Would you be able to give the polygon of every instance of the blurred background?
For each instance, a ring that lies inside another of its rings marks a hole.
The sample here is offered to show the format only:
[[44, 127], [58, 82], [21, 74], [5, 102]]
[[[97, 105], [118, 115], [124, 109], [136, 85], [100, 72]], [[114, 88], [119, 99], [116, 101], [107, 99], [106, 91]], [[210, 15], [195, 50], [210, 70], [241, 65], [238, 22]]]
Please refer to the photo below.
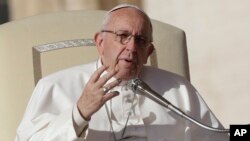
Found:
[[[250, 71], [250, 42], [249, 38], [250, 28], [250, 1], [246, 0], [235, 1], [235, 0], [173, 0], [0, 0], [0, 25], [7, 22], [17, 20], [34, 15], [60, 11], [92, 9], [108, 10], [118, 4], [123, 3], [128, 3], [136, 5], [145, 10], [151, 18], [176, 26], [182, 29], [186, 32], [191, 79], [191, 83], [195, 86], [214, 113], [226, 128], [231, 124], [245, 124], [250, 123], [250, 95], [250, 79], [249, 75]], [[0, 140], [14, 140], [15, 132], [16, 129], [12, 129], [13, 132], [7, 133], [0, 131]], [[7, 138], [12, 135], [14, 138]], [[1, 126], [0, 130], [4, 130]]]

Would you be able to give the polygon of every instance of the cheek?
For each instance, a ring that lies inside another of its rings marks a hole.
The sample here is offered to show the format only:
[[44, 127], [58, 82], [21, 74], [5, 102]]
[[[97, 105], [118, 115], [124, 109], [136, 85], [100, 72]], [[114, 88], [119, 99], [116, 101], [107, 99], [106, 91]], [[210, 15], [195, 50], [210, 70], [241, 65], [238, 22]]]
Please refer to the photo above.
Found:
[[106, 61], [110, 62], [110, 59], [111, 61], [113, 57], [113, 53], [109, 50], [111, 49], [105, 49], [103, 52], [103, 57]]
[[148, 55], [146, 51], [142, 51], [139, 55], [140, 62], [142, 62], [142, 64], [146, 64], [147, 63]]
[[103, 51], [102, 57], [103, 55], [104, 60], [107, 60], [105, 61], [109, 63], [113, 62], [117, 62], [117, 60], [121, 53], [123, 52], [123, 48], [118, 46], [106, 46], [106, 47]]

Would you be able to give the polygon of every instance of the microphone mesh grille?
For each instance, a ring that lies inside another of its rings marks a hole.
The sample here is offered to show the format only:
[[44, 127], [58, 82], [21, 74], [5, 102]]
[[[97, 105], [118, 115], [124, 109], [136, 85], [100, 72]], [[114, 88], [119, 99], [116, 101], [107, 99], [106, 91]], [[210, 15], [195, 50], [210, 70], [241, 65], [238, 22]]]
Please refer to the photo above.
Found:
[[134, 78], [134, 79], [129, 80], [127, 84], [127, 87], [131, 89], [131, 90], [135, 92], [137, 88], [137, 86], [141, 84], [142, 82], [143, 81], [138, 78]]

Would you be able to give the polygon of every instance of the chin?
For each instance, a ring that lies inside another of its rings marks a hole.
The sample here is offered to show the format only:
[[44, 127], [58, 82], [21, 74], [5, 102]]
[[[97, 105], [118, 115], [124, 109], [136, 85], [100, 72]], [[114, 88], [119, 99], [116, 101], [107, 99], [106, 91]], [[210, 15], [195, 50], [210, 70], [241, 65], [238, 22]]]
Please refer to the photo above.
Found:
[[122, 70], [121, 70], [116, 74], [117, 78], [119, 78], [126, 81], [131, 79], [137, 76], [137, 75], [136, 71], [126, 70], [128, 71]]

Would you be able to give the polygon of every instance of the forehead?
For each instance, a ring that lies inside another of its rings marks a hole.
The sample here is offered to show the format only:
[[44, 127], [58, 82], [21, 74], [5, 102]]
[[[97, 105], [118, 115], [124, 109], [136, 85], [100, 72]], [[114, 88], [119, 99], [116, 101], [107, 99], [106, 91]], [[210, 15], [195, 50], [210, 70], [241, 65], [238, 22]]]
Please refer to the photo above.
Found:
[[132, 32], [147, 33], [150, 28], [150, 23], [145, 15], [140, 11], [133, 8], [124, 8], [111, 12], [113, 13], [110, 13], [109, 21], [107, 25], [110, 28], [108, 29], [117, 30], [126, 30]]

